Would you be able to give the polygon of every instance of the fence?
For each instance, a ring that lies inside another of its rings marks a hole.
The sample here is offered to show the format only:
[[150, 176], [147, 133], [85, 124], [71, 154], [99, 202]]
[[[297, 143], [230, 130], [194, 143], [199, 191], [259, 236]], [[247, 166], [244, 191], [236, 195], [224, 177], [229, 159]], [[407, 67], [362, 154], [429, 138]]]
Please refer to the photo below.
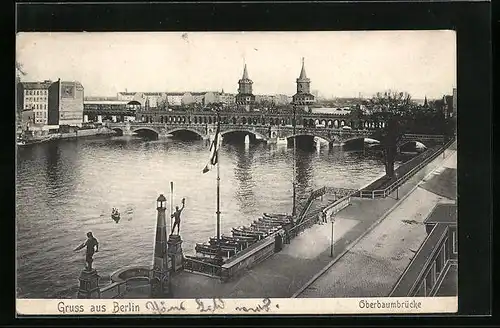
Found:
[[326, 187], [322, 187], [322, 188], [317, 189], [312, 192], [304, 204], [304, 206], [301, 211], [296, 222], [298, 224], [300, 224], [304, 218], [304, 217], [312, 203], [315, 199], [322, 196], [327, 192], [327, 188]]
[[421, 169], [426, 165], [436, 158], [447, 148], [456, 140], [452, 139], [447, 142], [447, 143], [435, 150], [429, 150], [414, 158], [409, 162], [416, 161], [422, 161], [411, 169], [401, 177], [384, 189], [374, 190], [361, 190], [359, 193], [360, 197], [365, 198], [369, 198], [373, 199], [378, 198], [384, 198], [391, 194], [393, 191], [413, 176], [417, 172]]
[[352, 196], [348, 195], [336, 201], [332, 204], [328, 206], [323, 210], [326, 214], [328, 218], [330, 218], [335, 215], [343, 209], [351, 204], [351, 197]]
[[118, 282], [114, 282], [106, 286], [100, 288], [99, 291], [99, 298], [108, 299], [113, 299], [122, 297], [127, 291], [127, 282], [125, 281], [122, 281]]
[[437, 224], [423, 242], [412, 261], [405, 270], [395, 285], [390, 293], [389, 297], [419, 297], [434, 296], [438, 290], [448, 271], [448, 267], [454, 263], [450, 256], [451, 250], [449, 239], [450, 231], [446, 225], [442, 224]]

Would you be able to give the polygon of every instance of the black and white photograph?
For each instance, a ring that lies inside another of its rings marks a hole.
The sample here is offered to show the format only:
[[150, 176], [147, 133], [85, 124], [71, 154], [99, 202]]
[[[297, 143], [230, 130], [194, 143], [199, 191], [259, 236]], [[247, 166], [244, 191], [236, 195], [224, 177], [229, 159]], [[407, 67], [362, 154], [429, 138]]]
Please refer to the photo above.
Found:
[[342, 31], [179, 32], [19, 32], [16, 36], [16, 292], [18, 314], [128, 314], [198, 313], [244, 314], [275, 313], [297, 314], [374, 313], [457, 313], [458, 304], [457, 165], [457, 37], [453, 30]]

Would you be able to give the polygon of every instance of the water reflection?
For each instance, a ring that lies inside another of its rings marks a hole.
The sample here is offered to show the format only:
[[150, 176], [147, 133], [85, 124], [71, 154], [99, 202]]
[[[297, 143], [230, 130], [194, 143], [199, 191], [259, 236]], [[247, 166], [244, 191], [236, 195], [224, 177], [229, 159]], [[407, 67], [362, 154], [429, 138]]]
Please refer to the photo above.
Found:
[[247, 214], [254, 212], [252, 210], [256, 203], [254, 191], [255, 184], [252, 178], [253, 155], [255, 151], [254, 147], [250, 148], [250, 145], [246, 144], [241, 144], [233, 146], [233, 150], [236, 154], [236, 165], [234, 169], [235, 178], [238, 180], [238, 188], [235, 189], [235, 197], [238, 201], [240, 212]]

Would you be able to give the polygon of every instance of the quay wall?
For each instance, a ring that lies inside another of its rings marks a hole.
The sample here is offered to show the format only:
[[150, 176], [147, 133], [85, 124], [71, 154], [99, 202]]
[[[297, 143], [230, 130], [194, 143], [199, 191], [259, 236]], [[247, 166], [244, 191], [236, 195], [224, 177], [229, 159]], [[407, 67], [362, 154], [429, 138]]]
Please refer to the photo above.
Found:
[[106, 128], [96, 128], [94, 129], [84, 129], [73, 132], [65, 133], [57, 133], [53, 135], [54, 140], [55, 139], [65, 139], [78, 138], [91, 136], [106, 135], [114, 135], [116, 132], [110, 129]]

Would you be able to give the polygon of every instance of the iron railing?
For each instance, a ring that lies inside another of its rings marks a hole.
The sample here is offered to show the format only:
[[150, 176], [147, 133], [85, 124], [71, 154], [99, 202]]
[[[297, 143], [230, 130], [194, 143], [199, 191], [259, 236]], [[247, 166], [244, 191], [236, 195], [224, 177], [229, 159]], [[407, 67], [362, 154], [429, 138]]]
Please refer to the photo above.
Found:
[[390, 195], [395, 189], [399, 187], [405, 182], [412, 177], [415, 173], [421, 169], [426, 165], [436, 158], [452, 144], [456, 140], [452, 139], [447, 142], [447, 143], [440, 147], [434, 150], [431, 149], [412, 159], [409, 162], [422, 160], [421, 162], [411, 169], [406, 173], [384, 189], [368, 190], [361, 190], [359, 193], [360, 197], [365, 198], [369, 198], [373, 199], [380, 198], [384, 198]]

